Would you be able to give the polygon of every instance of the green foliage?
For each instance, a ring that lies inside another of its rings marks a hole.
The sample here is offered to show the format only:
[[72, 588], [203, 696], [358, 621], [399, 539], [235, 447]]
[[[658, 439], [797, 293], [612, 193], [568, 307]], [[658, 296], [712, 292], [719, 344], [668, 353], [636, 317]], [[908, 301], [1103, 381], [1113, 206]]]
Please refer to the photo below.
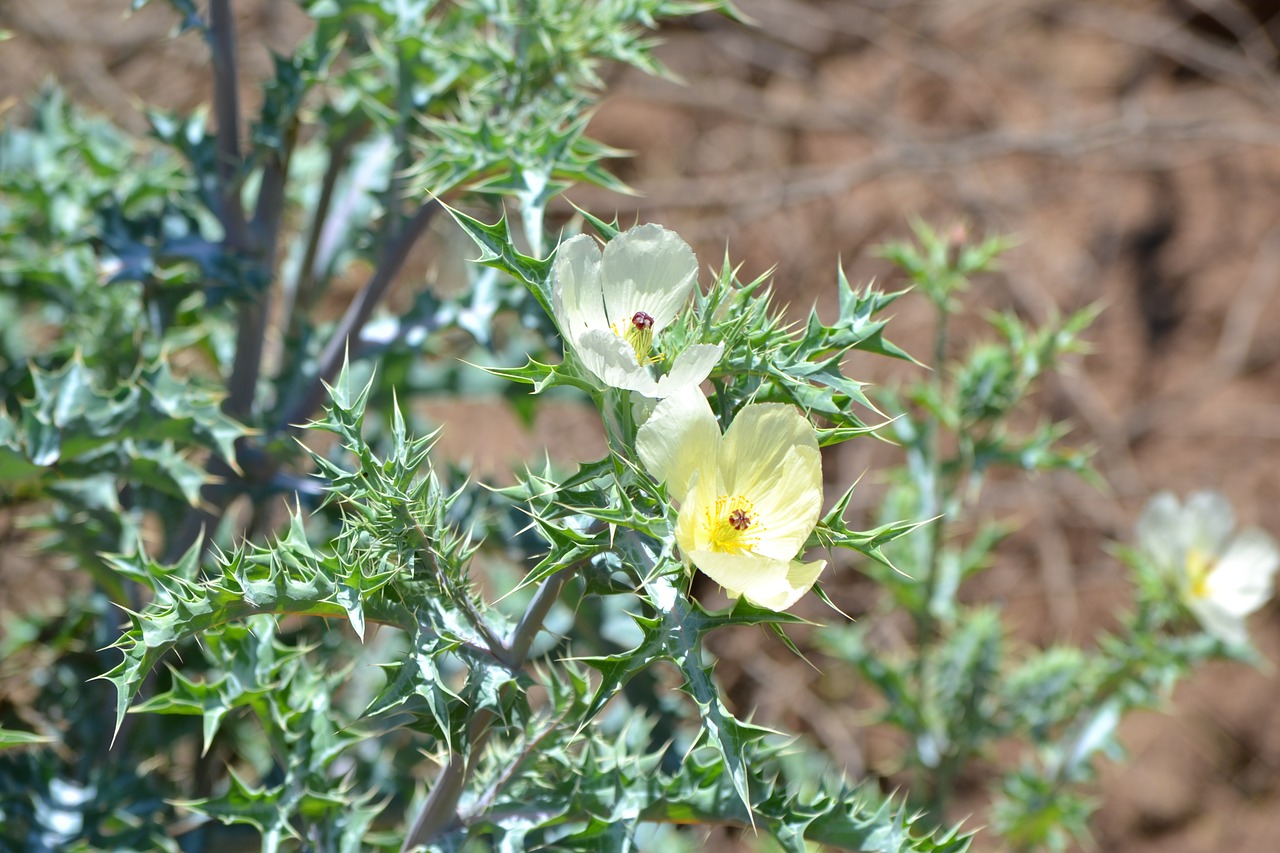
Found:
[[[253, 115], [241, 110], [231, 3], [170, 0], [179, 29], [205, 39], [212, 53], [213, 103], [184, 115], [152, 111], [146, 141], [82, 114], [49, 89], [0, 134], [0, 354], [0, 505], [39, 533], [44, 563], [71, 569], [68, 595], [45, 613], [6, 614], [0, 674], [31, 673], [32, 698], [0, 705], [0, 842], [27, 850], [524, 850], [625, 850], [682, 837], [682, 827], [724, 825], [766, 835], [781, 847], [960, 853], [970, 845], [946, 814], [950, 793], [999, 739], [1024, 745], [1017, 763], [993, 779], [995, 829], [1015, 848], [1057, 847], [1085, 834], [1090, 803], [1080, 791], [1128, 710], [1153, 705], [1194, 665], [1233, 652], [1187, 625], [1171, 585], [1140, 554], [1123, 552], [1139, 580], [1136, 612], [1093, 650], [1025, 648], [1009, 637], [998, 609], [965, 605], [960, 587], [989, 564], [1008, 525], [969, 517], [992, 470], [1090, 472], [1087, 452], [1066, 446], [1067, 426], [1019, 418], [1041, 379], [1078, 351], [1092, 308], [1034, 326], [1010, 313], [990, 317], [996, 339], [951, 359], [946, 328], [971, 277], [988, 272], [1008, 243], [916, 228], [917, 241], [884, 251], [940, 312], [933, 371], [903, 388], [874, 391], [845, 374], [850, 358], [885, 357], [920, 366], [887, 336], [887, 312], [906, 292], [855, 286], [836, 268], [837, 314], [790, 323], [773, 302], [767, 277], [743, 283], [729, 259], [662, 333], [665, 353], [719, 344], [709, 403], [723, 428], [751, 403], [785, 403], [810, 420], [821, 447], [874, 436], [898, 442], [905, 457], [869, 531], [850, 526], [851, 485], [813, 525], [806, 547], [850, 555], [884, 593], [879, 608], [849, 627], [813, 626], [818, 645], [881, 694], [880, 719], [905, 732], [911, 786], [901, 799], [835, 772], [826, 758], [755, 721], [723, 691], [707, 636], [761, 628], [798, 653], [788, 628], [804, 620], [741, 600], [715, 611], [694, 598], [672, 483], [658, 482], [636, 451], [638, 430], [658, 403], [602, 384], [554, 326], [556, 233], [545, 225], [548, 202], [577, 182], [625, 192], [605, 166], [621, 154], [586, 136], [607, 62], [664, 74], [652, 51], [659, 20], [710, 11], [736, 15], [727, 1], [301, 0], [312, 26], [290, 54], [276, 56]], [[562, 394], [598, 411], [609, 444], [605, 457], [562, 472], [548, 461], [495, 488], [435, 461], [436, 432], [418, 416], [424, 396], [498, 392], [527, 419], [547, 395]], [[458, 286], [435, 274], [406, 285], [407, 260], [441, 210], [481, 251]], [[915, 621], [910, 648], [883, 649], [877, 624], [898, 609]], [[620, 224], [579, 211], [606, 243]], [[384, 298], [398, 279], [408, 299]]]
[[[885, 531], [906, 531], [914, 518], [925, 533], [887, 542], [862, 568], [883, 589], [883, 603], [858, 625], [826, 632], [818, 640], [834, 657], [850, 665], [879, 695], [877, 717], [909, 737], [904, 763], [911, 772], [911, 799], [940, 821], [962, 778], [981, 772], [992, 781], [992, 828], [1014, 850], [1064, 849], [1073, 840], [1087, 844], [1089, 815], [1098, 804], [1081, 789], [1092, 780], [1098, 756], [1120, 757], [1115, 728], [1129, 710], [1160, 705], [1177, 679], [1224, 650], [1204, 633], [1183, 634], [1177, 601], [1140, 553], [1119, 550], [1136, 572], [1136, 609], [1116, 634], [1099, 637], [1094, 651], [1068, 646], [1034, 649], [1012, 642], [997, 610], [963, 603], [961, 587], [991, 564], [996, 547], [1011, 531], [1009, 524], [975, 514], [986, 477], [1004, 468], [1034, 473], [1066, 470], [1098, 483], [1085, 451], [1063, 446], [1068, 427], [1044, 422], [1028, 431], [1020, 414], [1042, 378], [1059, 367], [1064, 357], [1084, 350], [1080, 337], [1098, 312], [1090, 307], [1035, 328], [1011, 313], [991, 314], [988, 319], [998, 338], [951, 359], [947, 331], [973, 275], [988, 271], [1008, 244], [995, 238], [972, 247], [916, 223], [917, 244], [895, 244], [884, 250], [938, 310], [934, 368], [928, 377], [901, 390], [885, 389], [875, 401], [893, 418], [888, 428], [905, 450], [905, 464], [890, 475], [891, 486], [881, 507]], [[914, 620], [915, 636], [909, 649], [890, 652], [877, 639], [876, 623], [899, 608]], [[994, 744], [1014, 739], [1023, 748], [1011, 767], [990, 767]], [[828, 518], [815, 534], [821, 541], [836, 524]]]
[[[392, 413], [391, 452], [379, 456], [362, 437], [370, 386], [355, 391], [345, 373], [334, 386], [327, 416], [312, 426], [339, 435], [347, 462], [315, 456], [326, 477], [326, 500], [340, 505], [345, 522], [325, 549], [309, 544], [303, 518], [295, 513], [285, 536], [266, 546], [246, 544], [219, 559], [215, 575], [197, 578], [198, 548], [173, 567], [145, 559], [112, 558], [116, 570], [149, 586], [156, 595], [117, 644], [125, 659], [106, 676], [118, 689], [117, 726], [156, 663], [185, 640], [199, 636], [209, 670], [200, 681], [173, 670], [170, 688], [131, 709], [136, 712], [200, 716], [205, 752], [237, 709], [252, 710], [285, 761], [282, 784], [258, 787], [234, 775], [224, 796], [183, 802], [183, 806], [226, 822], [247, 823], [262, 832], [264, 848], [275, 850], [285, 837], [332, 837], [342, 849], [353, 849], [376, 814], [379, 792], [336, 781], [325, 770], [364, 742], [406, 729], [443, 749], [483, 762], [471, 783], [479, 798], [426, 847], [450, 850], [467, 837], [488, 836], [514, 846], [553, 839], [567, 849], [585, 849], [607, 837], [624, 844], [641, 822], [699, 820], [767, 829], [789, 849], [804, 849], [805, 837], [852, 848], [873, 843], [886, 850], [962, 850], [968, 842], [954, 833], [919, 835], [903, 811], [833, 779], [834, 790], [806, 796], [771, 767], [779, 748], [771, 731], [737, 719], [728, 708], [704, 659], [703, 637], [714, 629], [795, 623], [798, 618], [741, 603], [727, 612], [710, 612], [681, 595], [671, 578], [682, 570], [654, 551], [648, 532], [665, 521], [643, 513], [658, 507], [640, 479], [606, 460], [559, 486], [534, 475], [504, 495], [524, 500], [549, 553], [530, 572], [530, 582], [555, 590], [572, 567], [610, 557], [641, 582], [647, 613], [634, 615], [643, 640], [629, 652], [543, 665], [531, 676], [517, 667], [528, 648], [525, 627], [538, 602], [514, 625], [475, 592], [468, 569], [479, 545], [449, 520], [462, 493], [444, 491], [429, 465], [430, 438], [412, 440], [398, 411]], [[324, 673], [306, 665], [309, 648], [279, 644], [272, 616], [344, 617], [361, 634], [369, 620], [405, 632], [408, 655], [389, 664], [382, 689], [351, 719], [335, 719], [327, 697], [348, 675], [341, 667]], [[626, 682], [663, 660], [678, 667], [696, 724], [688, 754], [673, 773], [643, 772], [663, 760], [638, 729], [620, 743], [601, 710], [623, 699]], [[606, 514], [621, 531], [605, 538], [581, 520]], [[527, 695], [535, 684], [547, 689], [553, 707], [534, 708]], [[599, 673], [589, 680], [581, 663]], [[480, 751], [493, 738], [492, 756]]]

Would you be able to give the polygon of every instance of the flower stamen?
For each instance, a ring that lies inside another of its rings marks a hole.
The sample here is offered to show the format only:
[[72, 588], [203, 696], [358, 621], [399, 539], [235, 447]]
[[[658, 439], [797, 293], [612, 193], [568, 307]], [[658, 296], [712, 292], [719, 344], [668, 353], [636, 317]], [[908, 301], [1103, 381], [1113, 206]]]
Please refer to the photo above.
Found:
[[1198, 549], [1193, 548], [1188, 551], [1186, 557], [1186, 575], [1190, 584], [1189, 590], [1192, 597], [1198, 599], [1208, 598], [1210, 593], [1208, 580], [1216, 565], [1215, 561], [1208, 555]]
[[628, 318], [614, 324], [613, 331], [629, 343], [632, 347], [639, 365], [644, 366], [661, 361], [662, 355], [651, 355], [654, 339], [654, 330], [655, 320], [651, 315], [643, 311], [636, 311]]
[[764, 530], [757, 517], [752, 502], [743, 495], [718, 497], [713, 506], [705, 510], [704, 531], [711, 551], [738, 554], [752, 551]]

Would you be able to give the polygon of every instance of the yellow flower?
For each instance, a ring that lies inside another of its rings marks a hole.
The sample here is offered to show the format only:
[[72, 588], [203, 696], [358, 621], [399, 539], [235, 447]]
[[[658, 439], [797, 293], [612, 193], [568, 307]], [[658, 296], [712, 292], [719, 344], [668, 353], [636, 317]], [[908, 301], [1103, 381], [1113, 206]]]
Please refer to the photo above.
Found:
[[696, 387], [687, 387], [660, 401], [637, 434], [637, 449], [643, 463], [654, 477], [667, 483], [670, 494], [680, 504], [675, 538], [685, 559], [722, 586], [733, 597], [743, 596], [755, 605], [777, 611], [786, 610], [811, 588], [826, 563], [795, 560], [817, 523], [822, 503], [821, 458], [812, 425], [793, 407], [780, 404], [750, 404], [743, 408], [722, 436], [707, 400]]
[[693, 344], [672, 361], [668, 373], [655, 379], [650, 366], [663, 360], [663, 355], [654, 351], [655, 337], [674, 320], [696, 286], [697, 262], [692, 250], [678, 235], [655, 224], [646, 224], [618, 234], [606, 246], [602, 254], [590, 236], [578, 235], [564, 242], [558, 250], [553, 270], [552, 312], [561, 331], [584, 366], [606, 385], [636, 392], [651, 398], [662, 398], [683, 387], [696, 386], [708, 376], [722, 354], [722, 345]]
[[1274, 576], [1280, 564], [1280, 553], [1271, 537], [1255, 527], [1233, 534], [1236, 519], [1228, 500], [1217, 492], [1203, 491], [1190, 495], [1184, 506], [1169, 492], [1158, 493], [1147, 504], [1135, 527], [1138, 546], [1177, 588], [1183, 600], [1207, 632], [1229, 643], [1242, 643], [1247, 640], [1246, 617], [1263, 605], [1272, 595]]

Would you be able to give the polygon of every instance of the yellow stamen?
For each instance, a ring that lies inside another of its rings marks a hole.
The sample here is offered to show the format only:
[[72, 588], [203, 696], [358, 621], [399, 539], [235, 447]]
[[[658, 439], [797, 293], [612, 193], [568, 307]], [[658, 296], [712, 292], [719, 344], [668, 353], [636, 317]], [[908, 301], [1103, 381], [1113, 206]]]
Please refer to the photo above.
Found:
[[703, 530], [711, 551], [736, 554], [751, 551], [758, 542], [765, 528], [761, 523], [751, 501], [743, 496], [721, 496], [717, 498], [713, 507], [708, 507], [705, 513]]
[[1209, 556], [1197, 549], [1192, 549], [1187, 553], [1185, 570], [1190, 583], [1190, 593], [1194, 598], [1203, 599], [1209, 596], [1208, 580], [1216, 566], [1215, 561]]
[[662, 360], [662, 355], [650, 355], [654, 341], [654, 320], [650, 315], [642, 311], [638, 311], [630, 316], [613, 324], [612, 330], [631, 345], [636, 356], [637, 362], [640, 366], [646, 366]]

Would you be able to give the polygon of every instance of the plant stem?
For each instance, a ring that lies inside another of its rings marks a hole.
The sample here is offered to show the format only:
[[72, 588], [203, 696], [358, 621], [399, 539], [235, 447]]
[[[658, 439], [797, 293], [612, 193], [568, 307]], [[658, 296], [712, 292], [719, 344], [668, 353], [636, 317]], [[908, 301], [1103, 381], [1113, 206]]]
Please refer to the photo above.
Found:
[[[491, 725], [497, 715], [491, 709], [481, 708], [474, 714], [468, 727], [466, 747], [455, 748], [411, 825], [401, 849], [403, 853], [430, 842], [458, 821], [457, 807], [473, 769], [475, 757], [479, 755], [493, 730]], [[512, 634], [501, 657], [514, 669], [525, 664], [533, 640], [576, 565], [572, 564], [544, 579]]]
[[217, 125], [216, 133], [217, 171], [220, 205], [219, 218], [226, 232], [225, 239], [233, 247], [246, 249], [248, 234], [243, 207], [240, 198], [242, 160], [239, 145], [239, 110], [234, 21], [228, 0], [210, 0], [208, 40], [213, 70], [213, 89], [214, 109]]
[[[338, 180], [350, 161], [351, 148], [368, 129], [368, 123], [361, 121], [337, 137], [330, 145], [329, 158], [307, 236], [307, 240], [290, 297], [294, 306], [299, 307], [303, 313], [309, 314], [313, 306], [318, 271], [316, 267], [322, 238], [331, 208]], [[297, 330], [301, 323], [291, 309], [286, 313], [294, 327], [293, 337], [301, 337]]]
[[[939, 424], [930, 418], [926, 436], [925, 463], [930, 473], [929, 489], [924, 497], [926, 501], [924, 517], [938, 519], [931, 525], [925, 568], [925, 605], [921, 612], [920, 634], [917, 639], [922, 650], [931, 643], [933, 630], [932, 603], [936, 591], [939, 559], [944, 538], [946, 497], [944, 493]], [[945, 364], [949, 314], [944, 302], [938, 305], [939, 315], [934, 343], [933, 372], [931, 379], [933, 393], [940, 398], [945, 391]]]
[[[357, 335], [402, 267], [412, 248], [440, 207], [433, 198], [421, 206], [414, 217], [388, 248], [370, 279], [348, 308], [320, 358], [316, 372], [274, 427], [274, 432], [283, 432], [310, 417], [323, 399], [325, 384], [336, 376], [345, 358], [349, 341]], [[231, 500], [241, 491], [237, 485], [247, 482], [265, 482], [279, 469], [280, 461], [255, 448], [237, 445], [237, 462], [243, 470], [239, 472], [217, 457], [210, 461], [208, 469], [213, 481], [202, 489], [201, 504], [188, 512], [167, 550], [169, 560], [176, 560], [205, 532], [207, 544]]]
[[579, 564], [574, 563], [549, 577], [539, 587], [524, 614], [509, 638], [503, 657], [508, 665], [513, 668], [521, 666], [526, 662], [533, 640], [541, 629], [548, 613], [558, 598], [573, 569]]
[[306, 387], [293, 401], [276, 427], [276, 431], [284, 431], [308, 418], [319, 405], [325, 392], [324, 385], [335, 377], [346, 359], [351, 338], [356, 337], [402, 267], [411, 250], [441, 206], [434, 198], [422, 205], [387, 248], [377, 268], [349, 306], [323, 351], [314, 374]]
[[[216, 138], [219, 217], [224, 229], [224, 251], [235, 259], [249, 259], [255, 255], [241, 197], [243, 161], [239, 142], [240, 122], [234, 22], [229, 0], [210, 0], [208, 37], [214, 74], [213, 81], [214, 108], [217, 124]], [[236, 349], [224, 409], [234, 417], [244, 420], [251, 414], [264, 343], [264, 332], [267, 312], [265, 294], [257, 298], [246, 298], [238, 308]]]
[[[924, 433], [914, 454], [914, 473], [921, 492], [921, 517], [933, 520], [927, 536], [924, 558], [923, 599], [915, 614], [917, 657], [915, 662], [917, 699], [921, 725], [927, 725], [936, 715], [928, 713], [932, 693], [927, 689], [935, 630], [933, 603], [937, 588], [939, 563], [947, 520], [944, 513], [945, 502], [939, 425], [934, 417], [924, 419]], [[941, 825], [952, 774], [947, 770], [948, 756], [943, 755], [942, 766], [932, 773], [926, 773], [922, 763], [917, 760], [916, 791], [926, 788], [930, 815]], [[933, 300], [939, 315], [935, 332], [931, 384], [931, 391], [939, 400], [945, 392], [945, 364], [947, 340], [948, 310], [944, 295], [941, 300]]]

